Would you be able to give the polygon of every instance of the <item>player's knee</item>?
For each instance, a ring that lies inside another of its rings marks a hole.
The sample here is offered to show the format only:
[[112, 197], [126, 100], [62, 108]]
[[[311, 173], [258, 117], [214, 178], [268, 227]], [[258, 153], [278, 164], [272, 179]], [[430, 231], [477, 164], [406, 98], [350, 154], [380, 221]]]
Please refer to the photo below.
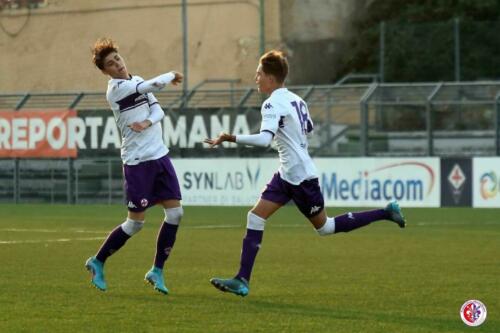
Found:
[[143, 228], [144, 222], [145, 221], [138, 221], [127, 218], [126, 221], [121, 224], [122, 229], [127, 235], [132, 236], [137, 233]]
[[247, 215], [247, 227], [248, 229], [257, 230], [263, 231], [264, 229], [266, 220], [260, 217], [253, 213], [254, 212], [249, 211]]
[[175, 225], [179, 225], [180, 222], [183, 216], [184, 211], [182, 206], [178, 206], [180, 207], [168, 208], [164, 209], [165, 215], [165, 222], [169, 224]]
[[324, 225], [321, 228], [317, 229], [316, 230], [318, 234], [318, 235], [323, 236], [329, 235], [334, 233], [335, 231], [335, 219], [332, 217], [327, 217], [327, 218]]

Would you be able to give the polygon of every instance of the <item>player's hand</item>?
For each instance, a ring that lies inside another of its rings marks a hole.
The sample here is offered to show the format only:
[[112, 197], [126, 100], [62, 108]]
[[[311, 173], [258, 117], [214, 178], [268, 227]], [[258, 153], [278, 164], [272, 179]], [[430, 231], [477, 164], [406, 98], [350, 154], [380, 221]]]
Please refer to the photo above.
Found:
[[170, 82], [174, 85], [178, 85], [176, 84], [182, 83], [183, 77], [184, 76], [180, 73], [173, 71], [172, 72], [175, 76], [173, 80]]
[[217, 137], [213, 139], [208, 138], [204, 140], [204, 144], [205, 143], [209, 144], [210, 148], [212, 148], [222, 143], [227, 141], [230, 142], [234, 142], [237, 140], [236, 139], [235, 135], [232, 135], [228, 133], [222, 132], [221, 132], [218, 137]]
[[127, 125], [130, 128], [134, 131], [137, 132], [141, 132], [152, 125], [151, 121], [147, 120], [145, 120], [141, 122], [135, 122], [131, 124]]

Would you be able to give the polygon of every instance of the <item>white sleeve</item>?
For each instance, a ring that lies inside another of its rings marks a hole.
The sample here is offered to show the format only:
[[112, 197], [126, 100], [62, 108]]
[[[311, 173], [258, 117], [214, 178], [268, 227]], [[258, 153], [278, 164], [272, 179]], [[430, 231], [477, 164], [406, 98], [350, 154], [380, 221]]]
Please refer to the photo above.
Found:
[[[175, 74], [169, 72], [161, 75], [149, 80], [139, 82], [131, 80], [120, 80], [114, 79], [109, 87], [107, 96], [109, 101], [118, 101], [131, 95], [136, 93], [141, 94], [155, 92], [159, 91], [163, 88], [175, 78]], [[141, 80], [143, 78], [137, 77]], [[152, 104], [151, 100], [149, 104]]]
[[258, 134], [248, 135], [236, 135], [236, 143], [237, 143], [256, 146], [262, 146], [264, 147], [269, 146], [272, 140], [273, 136], [274, 135], [267, 131], [263, 131]]
[[149, 93], [147, 93], [148, 102], [149, 106], [151, 106], [156, 103], [158, 103], [158, 101], [154, 95], [155, 94]]
[[279, 126], [280, 117], [276, 108], [269, 102], [267, 101], [262, 104], [261, 110], [262, 119], [261, 123], [260, 132], [266, 131], [271, 132], [274, 136], [278, 130]]
[[175, 76], [176, 75], [171, 72], [163, 74], [162, 74], [152, 79], [138, 83], [136, 87], [136, 92], [140, 93], [141, 94], [160, 91], [162, 89], [173, 80], [174, 80]]
[[150, 111], [151, 111], [150, 115], [145, 119], [151, 121], [151, 126], [157, 123], [163, 119], [165, 114], [164, 113], [164, 112], [160, 105], [157, 102], [151, 105], [150, 106]]

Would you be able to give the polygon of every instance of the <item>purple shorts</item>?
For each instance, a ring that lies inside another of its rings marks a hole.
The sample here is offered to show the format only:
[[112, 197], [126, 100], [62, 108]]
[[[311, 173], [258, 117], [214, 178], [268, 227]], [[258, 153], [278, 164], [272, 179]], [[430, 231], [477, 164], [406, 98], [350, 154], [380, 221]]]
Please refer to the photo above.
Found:
[[143, 162], [136, 165], [124, 165], [123, 169], [125, 181], [124, 185], [126, 196], [126, 204], [129, 211], [136, 212], [141, 212], [154, 205], [160, 201], [172, 199], [181, 200], [180, 186], [173, 166], [168, 156], [166, 155], [159, 159]]
[[284, 205], [292, 199], [303, 215], [309, 218], [318, 214], [324, 209], [324, 199], [317, 178], [304, 181], [298, 185], [292, 185], [281, 178], [277, 171], [260, 196], [261, 198], [270, 201]]

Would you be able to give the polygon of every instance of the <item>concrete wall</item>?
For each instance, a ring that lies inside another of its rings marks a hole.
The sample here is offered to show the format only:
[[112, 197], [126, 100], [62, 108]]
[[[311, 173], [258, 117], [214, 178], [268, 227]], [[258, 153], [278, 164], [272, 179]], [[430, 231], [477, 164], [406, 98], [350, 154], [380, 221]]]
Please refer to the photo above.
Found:
[[292, 69], [290, 74], [289, 81], [295, 84], [326, 84], [331, 83], [338, 72], [338, 65], [341, 57], [345, 52], [349, 52], [348, 39], [350, 37], [352, 22], [358, 12], [370, 3], [370, 0], [281, 0], [281, 32], [282, 38], [289, 51], [289, 59]]
[[[90, 47], [98, 37], [107, 36], [116, 40], [131, 72], [147, 78], [172, 69], [183, 71], [181, 0], [116, 0], [112, 1], [92, 0], [47, 0], [48, 6], [32, 10], [30, 14], [22, 10], [3, 10], [0, 16], [0, 92], [39, 91], [99, 91], [105, 89], [107, 80], [91, 63]], [[292, 68], [288, 84], [328, 83], [335, 74], [335, 62], [341, 52], [345, 52], [345, 40], [349, 30], [350, 19], [358, 6], [370, 0], [265, 0], [265, 30], [266, 50], [277, 47], [288, 49]], [[189, 86], [193, 86], [206, 79], [242, 79], [242, 85], [252, 85], [254, 73], [259, 55], [260, 19], [259, 0], [188, 0]]]
[[[91, 63], [90, 47], [99, 36], [109, 36], [117, 41], [130, 71], [146, 78], [173, 69], [182, 71], [182, 39], [181, 0], [143, 0], [139, 1], [127, 0], [102, 1], [98, 0], [49, 0], [46, 7], [33, 10], [29, 16], [22, 10], [8, 10], [0, 13], [0, 24], [10, 33], [18, 32], [16, 36], [10, 36], [4, 31], [0, 31], [0, 92], [39, 91], [105, 90], [107, 79]], [[207, 78], [236, 79], [241, 78], [244, 84], [252, 84], [259, 51], [259, 0], [222, 0], [217, 1], [201, 0], [189, 0], [188, 4], [189, 58], [189, 85], [192, 86]], [[265, 8], [267, 17], [266, 30], [266, 39], [270, 46], [279, 39], [279, 1], [268, 1]]]

